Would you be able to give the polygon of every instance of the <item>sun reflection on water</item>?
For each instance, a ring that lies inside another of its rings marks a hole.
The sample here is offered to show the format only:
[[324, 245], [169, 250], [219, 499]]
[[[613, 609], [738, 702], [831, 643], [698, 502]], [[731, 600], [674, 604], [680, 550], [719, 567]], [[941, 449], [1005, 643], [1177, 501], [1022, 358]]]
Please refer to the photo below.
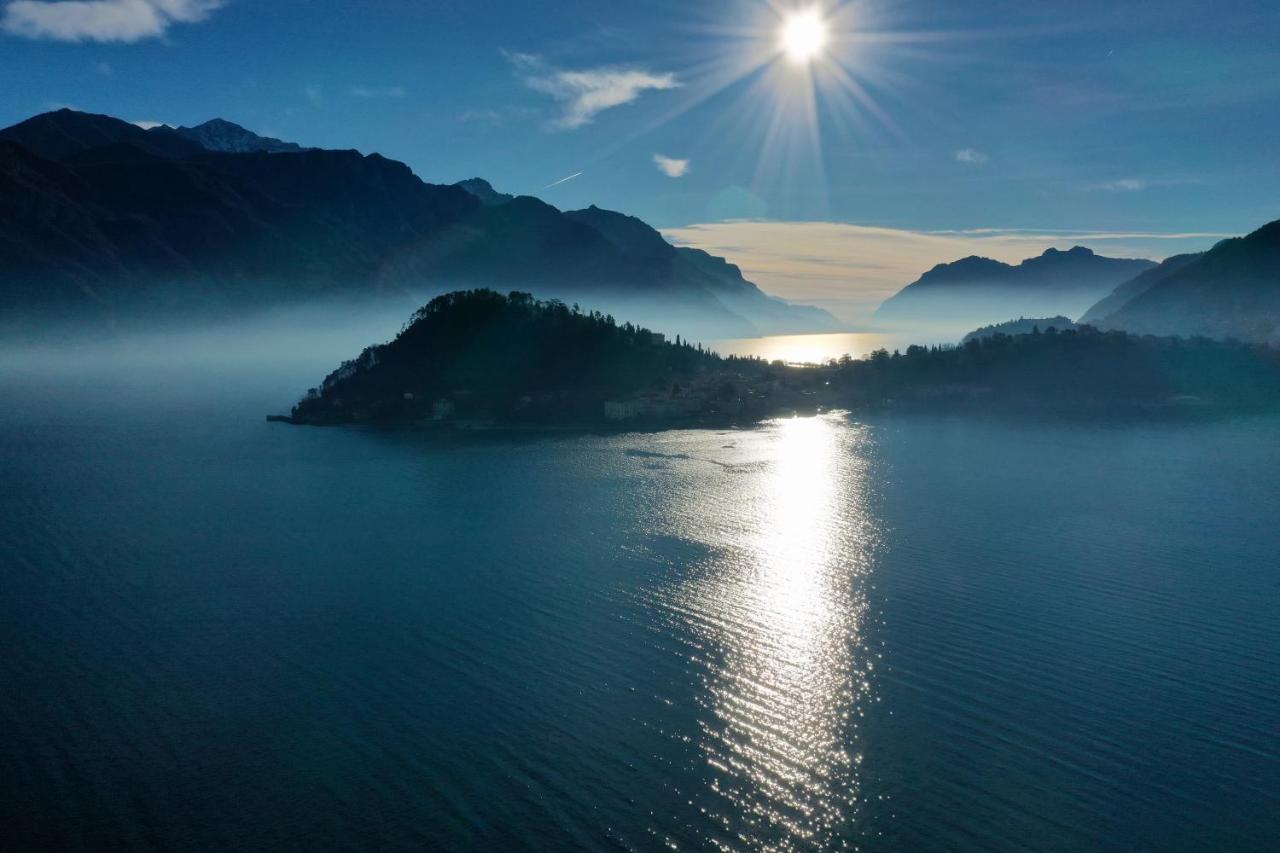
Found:
[[874, 528], [866, 519], [863, 491], [865, 456], [855, 445], [866, 437], [837, 416], [777, 420], [764, 432], [765, 462], [745, 478], [736, 500], [738, 542], [720, 551], [708, 570], [685, 585], [668, 601], [704, 650], [705, 691], [700, 744], [713, 771], [711, 789], [723, 813], [713, 815], [729, 835], [714, 842], [727, 849], [826, 849], [846, 841], [857, 812], [859, 754], [857, 734], [858, 707], [869, 697], [869, 660], [863, 638], [867, 607], [864, 589]]
[[724, 356], [732, 355], [761, 358], [767, 361], [779, 360], [789, 364], [822, 364], [846, 355], [855, 358], [861, 358], [878, 348], [894, 349], [907, 345], [894, 336], [877, 333], [828, 333], [814, 334], [783, 335], [713, 341], [710, 345], [713, 350]]

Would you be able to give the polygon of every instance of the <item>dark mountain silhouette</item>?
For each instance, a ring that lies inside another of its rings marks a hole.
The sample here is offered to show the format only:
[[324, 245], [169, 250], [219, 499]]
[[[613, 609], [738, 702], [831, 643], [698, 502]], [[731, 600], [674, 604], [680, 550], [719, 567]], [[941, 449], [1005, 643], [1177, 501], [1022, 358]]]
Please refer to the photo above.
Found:
[[157, 156], [181, 158], [195, 156], [204, 150], [200, 144], [180, 135], [171, 128], [159, 127], [149, 131], [130, 123], [108, 116], [84, 113], [67, 109], [39, 115], [0, 131], [0, 141], [14, 142], [41, 157], [57, 161], [91, 150], [117, 144], [126, 144]]
[[423, 183], [405, 164], [375, 154], [302, 148], [257, 136], [228, 122], [210, 122], [191, 129], [158, 128], [148, 131], [110, 117], [59, 110], [0, 131], [0, 325], [31, 327], [31, 317], [85, 318], [129, 324], [143, 317], [165, 315], [190, 320], [314, 298], [430, 293], [464, 287], [522, 288], [628, 314], [664, 328], [687, 324], [712, 337], [837, 326], [829, 314], [768, 298], [725, 262], [666, 247], [684, 273], [637, 254], [600, 231], [609, 223], [565, 214], [535, 198], [502, 196], [481, 180], [451, 187]]
[[566, 212], [566, 216], [591, 227], [600, 233], [614, 245], [629, 256], [635, 258], [668, 261], [676, 255], [676, 249], [664, 239], [658, 231], [637, 218], [592, 206], [586, 209]]
[[1266, 225], [1246, 236], [1222, 241], [1209, 251], [1175, 267], [1112, 311], [1090, 310], [1089, 315], [1103, 314], [1094, 321], [1101, 327], [1148, 334], [1216, 337], [1280, 343], [1280, 223], [1279, 219]]
[[[304, 149], [295, 143], [287, 142], [274, 138], [260, 136], [234, 123], [219, 118], [215, 118], [194, 127], [182, 127], [172, 128], [173, 132], [200, 145], [207, 150], [228, 153], [267, 152], [271, 153], [300, 151]], [[151, 129], [153, 133], [162, 133], [167, 129], [162, 126]]]
[[455, 186], [462, 188], [474, 196], [486, 205], [492, 205], [503, 204], [513, 200], [516, 196], [496, 191], [489, 182], [484, 179], [477, 177], [458, 182]]
[[158, 156], [127, 143], [76, 152], [60, 162], [43, 159], [17, 144], [0, 142], [0, 315], [11, 321], [25, 313], [123, 320], [145, 313], [172, 312], [188, 317], [339, 292], [356, 285], [371, 293], [388, 284], [381, 274], [387, 257], [416, 234], [433, 232], [470, 214], [479, 205], [462, 190], [424, 186], [401, 164], [378, 157], [338, 151], [234, 155], [205, 152], [183, 159]]
[[1091, 307], [1080, 319], [1080, 323], [1093, 324], [1113, 313], [1126, 303], [1150, 288], [1160, 281], [1203, 256], [1204, 253], [1188, 253], [1167, 258], [1156, 267], [1145, 271], [1133, 278], [1121, 284], [1110, 294]]
[[566, 212], [566, 216], [593, 228], [630, 258], [649, 267], [656, 279], [667, 281], [678, 290], [692, 290], [709, 293], [736, 313], [745, 317], [758, 327], [777, 333], [798, 333], [833, 330], [838, 324], [829, 313], [819, 308], [795, 305], [763, 293], [758, 287], [744, 278], [739, 267], [700, 249], [673, 246], [655, 229], [637, 218], [592, 206], [586, 209]]
[[1078, 315], [1121, 283], [1156, 265], [1151, 261], [1102, 257], [1079, 245], [1065, 252], [1050, 248], [1041, 255], [1014, 266], [983, 257], [970, 257], [948, 264], [939, 264], [882, 304], [874, 316], [882, 322], [896, 324], [934, 324], [964, 329], [1021, 316]]

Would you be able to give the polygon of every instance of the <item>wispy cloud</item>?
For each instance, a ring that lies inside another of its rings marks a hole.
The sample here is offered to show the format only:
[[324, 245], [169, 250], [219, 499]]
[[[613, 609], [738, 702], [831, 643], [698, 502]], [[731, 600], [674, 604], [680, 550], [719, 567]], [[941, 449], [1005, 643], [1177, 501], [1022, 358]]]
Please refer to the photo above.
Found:
[[655, 153], [652, 158], [654, 163], [660, 172], [671, 178], [678, 178], [688, 174], [690, 167], [690, 159], [680, 159], [668, 157], [661, 154]]
[[937, 264], [976, 254], [1011, 263], [1041, 254], [1048, 247], [1064, 249], [1083, 243], [1108, 256], [1161, 258], [1181, 252], [1203, 250], [1228, 234], [1209, 232], [1181, 233], [1121, 232], [1041, 229], [975, 229], [971, 231], [928, 232], [828, 222], [732, 221], [665, 229], [663, 233], [674, 243], [702, 248], [740, 265], [747, 277], [769, 292], [789, 299], [823, 305], [854, 326], [869, 324], [870, 313], [885, 299]]
[[45, 39], [62, 41], [131, 42], [163, 36], [170, 26], [176, 23], [194, 23], [205, 19], [213, 11], [223, 5], [223, 0], [58, 0], [13, 0], [4, 6], [0, 19], [0, 28], [12, 35], [33, 39]]
[[972, 165], [980, 165], [989, 162], [989, 156], [984, 153], [973, 148], [964, 148], [955, 152], [955, 159], [959, 162]]
[[579, 171], [555, 181], [543, 187], [542, 190], [549, 189], [573, 180], [579, 177], [585, 172]]
[[371, 87], [358, 85], [349, 87], [348, 93], [354, 97], [367, 99], [404, 98], [408, 93], [405, 87], [401, 86]]
[[561, 104], [562, 113], [551, 125], [559, 129], [573, 129], [592, 122], [598, 114], [606, 110], [633, 102], [646, 91], [672, 89], [681, 86], [674, 74], [654, 72], [636, 67], [607, 66], [581, 70], [565, 70], [552, 67], [535, 55], [508, 52], [507, 57], [523, 76], [524, 82], [529, 88], [548, 95]]

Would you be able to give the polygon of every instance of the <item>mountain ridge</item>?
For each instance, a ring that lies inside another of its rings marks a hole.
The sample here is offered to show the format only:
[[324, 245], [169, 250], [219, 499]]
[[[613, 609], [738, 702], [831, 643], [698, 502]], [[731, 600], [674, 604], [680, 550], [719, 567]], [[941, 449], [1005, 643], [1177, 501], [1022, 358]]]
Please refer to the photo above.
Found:
[[1101, 320], [1166, 277], [1188, 264], [1198, 260], [1205, 253], [1187, 253], [1169, 257], [1156, 266], [1117, 286], [1115, 290], [1090, 308], [1080, 319], [1080, 323], [1093, 323]]
[[[172, 128], [173, 132], [196, 143], [209, 150], [227, 153], [239, 153], [262, 152], [270, 153], [297, 152], [306, 150], [298, 144], [256, 134], [235, 123], [219, 118], [214, 118], [195, 126]], [[165, 125], [151, 129], [151, 132], [163, 131]]]
[[579, 300], [592, 307], [623, 307], [651, 326], [667, 320], [698, 327], [717, 337], [740, 337], [767, 332], [832, 330], [839, 324], [821, 309], [790, 305], [762, 293], [734, 267], [671, 245], [638, 219], [631, 226], [665, 243], [668, 266], [657, 265], [599, 231], [624, 214], [573, 216], [532, 197], [500, 194], [480, 178], [452, 185], [427, 184], [405, 164], [376, 154], [307, 148], [261, 136], [220, 119], [193, 128], [144, 130], [119, 119], [64, 110], [35, 117], [0, 131], [0, 302], [7, 320], [29, 307], [50, 314], [85, 313], [118, 320], [165, 309], [186, 316], [337, 295], [414, 294], [481, 286], [536, 290], [539, 296]]
[[1235, 338], [1257, 342], [1280, 343], [1280, 219], [1263, 225], [1245, 236], [1224, 240], [1205, 252], [1177, 264], [1143, 288], [1124, 285], [1132, 291], [1119, 307], [1100, 303], [1088, 312], [1099, 327], [1146, 334]]
[[1066, 250], [1048, 248], [1041, 254], [1014, 265], [975, 255], [935, 266], [882, 303], [873, 316], [883, 323], [913, 322], [964, 327], [962, 331], [1019, 317], [1077, 316], [1120, 284], [1157, 265], [1149, 260], [1105, 257], [1082, 245]]

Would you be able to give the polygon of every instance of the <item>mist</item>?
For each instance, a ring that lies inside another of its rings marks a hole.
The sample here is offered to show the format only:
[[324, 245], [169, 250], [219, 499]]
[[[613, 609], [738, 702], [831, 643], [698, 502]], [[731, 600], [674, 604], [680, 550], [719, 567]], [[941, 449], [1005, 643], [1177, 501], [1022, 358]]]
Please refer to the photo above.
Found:
[[954, 342], [978, 328], [1021, 319], [1035, 319], [1065, 316], [1076, 321], [1097, 301], [1096, 294], [1089, 292], [1078, 294], [1049, 293], [1042, 296], [1020, 292], [1011, 294], [1007, 288], [993, 287], [988, 288], [964, 287], [953, 293], [940, 292], [939, 288], [928, 293], [918, 306], [913, 304], [895, 305], [893, 312], [883, 312], [878, 318], [877, 329], [911, 335], [916, 343]]
[[[418, 308], [449, 288], [444, 286], [359, 300], [323, 300], [265, 309], [243, 316], [194, 321], [189, 313], [151, 314], [145, 322], [134, 320], [128, 326], [99, 318], [80, 318], [39, 326], [37, 337], [11, 318], [8, 333], [0, 337], [0, 376], [14, 407], [31, 412], [84, 406], [89, 413], [96, 407], [176, 410], [185, 407], [258, 416], [287, 409], [343, 362], [359, 355], [367, 347], [393, 340]], [[756, 330], [748, 324], [725, 318], [698, 306], [677, 306], [660, 299], [608, 298], [585, 299], [570, 292], [550, 292], [534, 291], [539, 299], [555, 299], [614, 316], [618, 323], [630, 322], [667, 335], [707, 345], [716, 340], [755, 336]]]

